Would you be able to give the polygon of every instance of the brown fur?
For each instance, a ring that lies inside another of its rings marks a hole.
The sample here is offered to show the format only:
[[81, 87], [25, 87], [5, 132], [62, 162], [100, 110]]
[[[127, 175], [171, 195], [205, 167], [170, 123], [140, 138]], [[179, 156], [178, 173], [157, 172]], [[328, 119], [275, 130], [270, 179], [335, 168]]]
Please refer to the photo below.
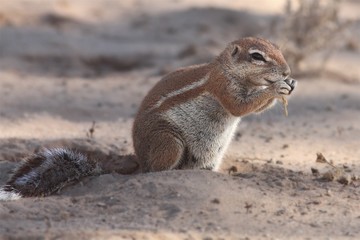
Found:
[[[138, 111], [138, 115], [144, 111], [147, 111], [152, 106], [163, 96], [165, 96], [170, 93], [188, 85], [194, 82], [195, 79], [199, 79], [205, 76], [208, 72], [210, 70], [208, 64], [204, 64], [200, 65], [197, 65], [179, 69], [167, 75], [152, 88], [143, 100], [141, 105]], [[180, 101], [174, 103], [171, 98], [171, 105], [181, 102], [185, 101], [189, 98], [181, 96], [185, 99], [175, 98]], [[173, 80], [175, 79], [182, 79], [179, 81]], [[161, 109], [165, 110], [166, 108]]]

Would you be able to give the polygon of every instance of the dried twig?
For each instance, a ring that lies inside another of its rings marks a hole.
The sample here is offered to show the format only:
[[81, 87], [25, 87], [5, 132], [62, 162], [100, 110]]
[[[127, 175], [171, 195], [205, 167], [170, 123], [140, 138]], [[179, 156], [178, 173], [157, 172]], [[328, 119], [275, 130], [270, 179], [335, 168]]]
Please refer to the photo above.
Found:
[[327, 61], [337, 48], [341, 47], [340, 42], [345, 43], [344, 39], [344, 35], [354, 21], [344, 20], [339, 18], [340, 0], [334, 0], [323, 1], [313, 0], [298, 0], [297, 9], [293, 5], [293, 0], [288, 0], [285, 9], [284, 17], [273, 24], [272, 28], [277, 36], [277, 42], [286, 46], [283, 51], [289, 64], [292, 68], [292, 72], [296, 75], [301, 75], [310, 70], [301, 69], [304, 61], [308, 58], [320, 52], [324, 53], [322, 62], [316, 71], [312, 72], [320, 74], [324, 69]]
[[337, 169], [337, 167], [332, 164], [332, 163], [327, 160], [326, 159], [323, 155], [323, 154], [319, 152], [318, 151], [317, 156], [316, 162], [319, 163], [324, 163], [329, 165], [335, 169]]
[[93, 138], [93, 134], [94, 136], [96, 122], [94, 121], [93, 120], [92, 125], [86, 134], [88, 138]]
[[287, 110], [288, 102], [288, 101], [284, 96], [281, 98], [284, 110], [285, 117], [286, 116], [288, 116], [288, 108]]

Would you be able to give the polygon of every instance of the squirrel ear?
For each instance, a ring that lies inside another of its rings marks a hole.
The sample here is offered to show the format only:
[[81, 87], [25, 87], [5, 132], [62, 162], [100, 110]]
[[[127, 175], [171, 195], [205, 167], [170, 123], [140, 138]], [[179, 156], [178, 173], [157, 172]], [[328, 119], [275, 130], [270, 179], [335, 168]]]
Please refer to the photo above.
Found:
[[240, 51], [240, 50], [239, 46], [235, 45], [234, 44], [231, 54], [232, 58], [233, 57], [237, 55]]

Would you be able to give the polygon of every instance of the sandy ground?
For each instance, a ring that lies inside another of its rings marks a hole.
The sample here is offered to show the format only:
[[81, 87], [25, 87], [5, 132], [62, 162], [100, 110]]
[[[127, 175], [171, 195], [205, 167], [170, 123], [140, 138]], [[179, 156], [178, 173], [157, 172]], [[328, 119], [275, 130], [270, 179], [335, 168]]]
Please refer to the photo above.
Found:
[[[81, 183], [64, 189], [54, 196], [43, 198], [32, 198], [0, 203], [0, 239], [351, 239], [360, 237], [360, 182], [358, 178], [360, 174], [360, 92], [359, 49], [341, 49], [329, 60], [328, 69], [339, 74], [298, 79], [300, 84], [289, 102], [289, 116], [285, 118], [281, 104], [265, 113], [246, 117], [241, 121], [220, 172], [198, 171], [173, 171], [125, 176], [117, 174], [110, 174], [84, 179]], [[65, 145], [112, 156], [132, 153], [131, 128], [133, 117], [141, 100], [149, 89], [166, 73], [178, 67], [207, 61], [220, 52], [226, 43], [242, 36], [253, 35], [264, 36], [270, 20], [282, 12], [284, 1], [261, 1], [262, 4], [242, 1], [156, 1], [158, 8], [146, 1], [122, 1], [118, 0], [96, 1], [42, 1], [3, 1], [0, 7], [0, 184], [4, 183], [20, 159], [40, 147]], [[327, 164], [316, 163], [316, 155], [319, 151], [340, 170], [350, 183], [320, 180], [321, 175], [332, 168]], [[346, 1], [341, 11], [342, 16], [355, 19], [360, 8], [356, 1]], [[354, 38], [358, 43], [360, 23], [351, 29]], [[95, 131], [91, 139], [88, 132], [95, 120]], [[312, 174], [311, 167], [320, 172], [320, 177]], [[237, 170], [229, 174], [230, 167]]]

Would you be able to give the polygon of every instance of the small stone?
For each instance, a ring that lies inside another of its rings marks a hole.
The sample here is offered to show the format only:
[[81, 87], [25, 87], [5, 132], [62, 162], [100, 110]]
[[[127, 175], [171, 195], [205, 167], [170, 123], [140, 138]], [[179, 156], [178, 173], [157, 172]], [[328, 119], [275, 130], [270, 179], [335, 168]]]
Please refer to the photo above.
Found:
[[310, 223], [310, 226], [314, 228], [316, 228], [320, 227], [320, 225], [316, 223]]
[[327, 189], [326, 192], [326, 194], [324, 195], [331, 197], [332, 195], [332, 194], [331, 190]]
[[311, 190], [310, 186], [304, 183], [298, 183], [298, 189], [304, 191]]
[[95, 206], [102, 207], [106, 207], [107, 205], [105, 203], [99, 202], [95, 204], [97, 205]]
[[337, 181], [342, 184], [345, 185], [346, 185], [350, 184], [352, 180], [350, 175], [346, 175], [348, 174], [341, 176]]
[[321, 201], [315, 200], [313, 201], [308, 202], [308, 204], [312, 204], [317, 205], [321, 204]]
[[280, 209], [282, 210], [279, 210], [276, 212], [275, 213], [276, 216], [280, 216], [284, 214], [285, 214], [286, 210], [284, 209]]
[[329, 171], [327, 172], [326, 172], [323, 174], [321, 179], [325, 181], [329, 181], [330, 182], [334, 180], [335, 178], [334, 173], [333, 171]]
[[269, 159], [268, 161], [267, 159], [267, 163], [271, 164], [272, 162], [273, 164], [273, 159]]
[[228, 169], [228, 173], [230, 176], [230, 174], [238, 172], [238, 170], [236, 166], [232, 166]]
[[316, 177], [318, 177], [320, 174], [319, 170], [315, 168], [311, 168], [312, 175]]

